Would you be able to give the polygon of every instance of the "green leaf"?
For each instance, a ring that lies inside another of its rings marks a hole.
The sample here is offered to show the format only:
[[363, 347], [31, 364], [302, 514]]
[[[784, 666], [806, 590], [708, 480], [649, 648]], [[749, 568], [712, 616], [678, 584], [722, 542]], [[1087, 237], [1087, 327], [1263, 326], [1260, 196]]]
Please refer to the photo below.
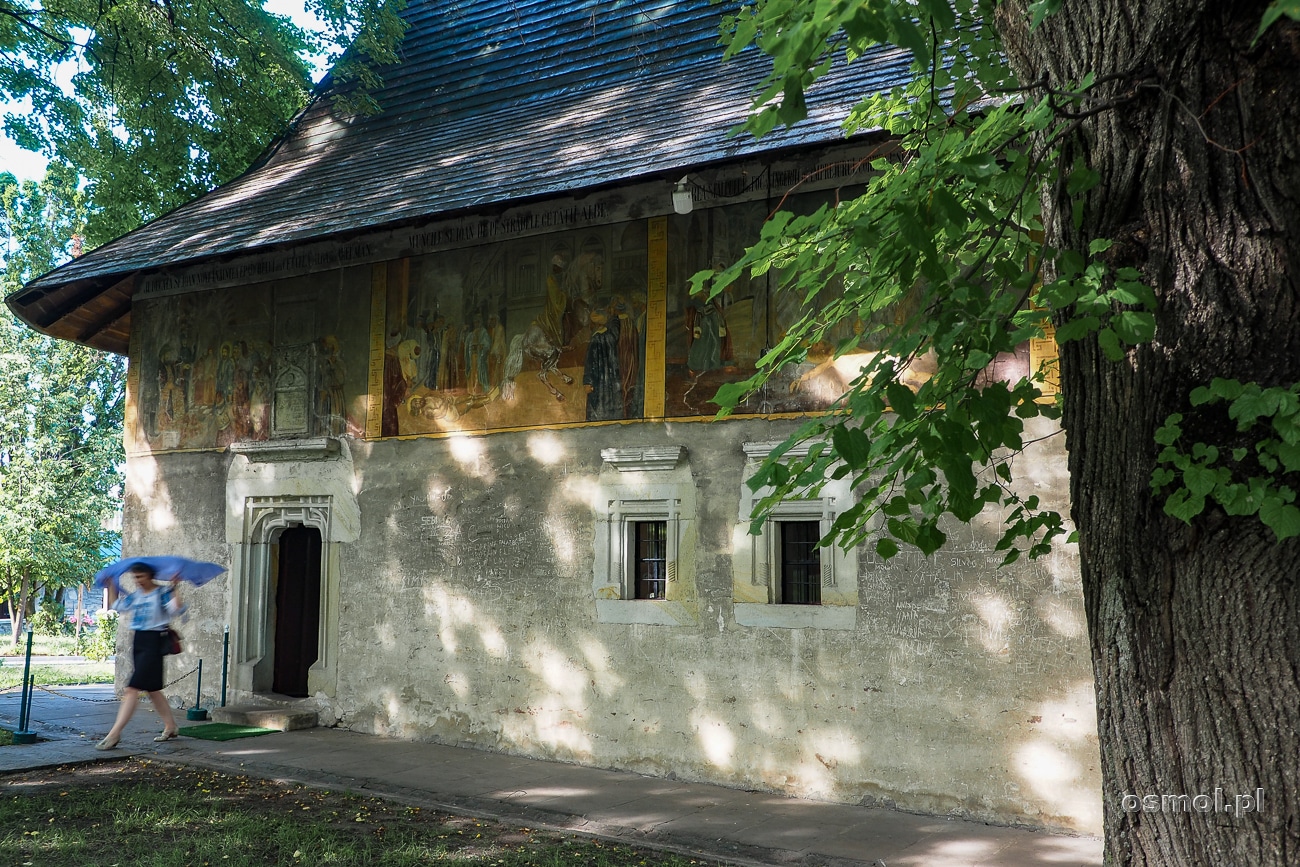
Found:
[[1031, 31], [1037, 28], [1047, 16], [1054, 14], [1059, 10], [1062, 0], [1033, 0], [1029, 6], [1029, 11], [1031, 15], [1031, 23], [1030, 27]]
[[870, 441], [864, 432], [859, 428], [846, 425], [838, 425], [832, 429], [832, 443], [836, 451], [850, 466], [857, 467], [866, 465], [870, 458]]
[[900, 549], [894, 540], [886, 537], [881, 537], [876, 541], [875, 548], [877, 554], [883, 559], [888, 560], [898, 554]]
[[1202, 465], [1193, 465], [1183, 472], [1183, 482], [1192, 495], [1203, 499], [1213, 491], [1216, 483], [1216, 475], [1214, 471]]
[[1121, 311], [1111, 319], [1112, 326], [1120, 338], [1130, 345], [1136, 345], [1148, 342], [1154, 337], [1156, 322], [1154, 314], [1148, 312], [1130, 311]]
[[1188, 523], [1204, 510], [1205, 498], [1192, 495], [1186, 488], [1179, 488], [1166, 500], [1163, 511], [1171, 516]]
[[1261, 389], [1257, 386], [1243, 388], [1242, 392], [1229, 406], [1229, 417], [1238, 420], [1238, 430], [1245, 430], [1255, 423], [1260, 416], [1270, 417], [1277, 412], [1281, 402], [1280, 393], [1275, 389]]
[[1300, 443], [1279, 443], [1276, 451], [1279, 459], [1287, 472], [1300, 472]]
[[1064, 343], [1072, 340], [1079, 339], [1096, 330], [1100, 327], [1100, 318], [1096, 316], [1084, 316], [1071, 319], [1057, 329], [1056, 336], [1057, 343]]
[[1245, 388], [1241, 383], [1236, 380], [1231, 380], [1220, 378], [1214, 378], [1209, 387], [1212, 394], [1230, 400], [1234, 400], [1244, 392]]
[[1144, 284], [1133, 281], [1118, 281], [1109, 294], [1112, 300], [1121, 304], [1136, 305], [1151, 309], [1156, 308], [1156, 298], [1153, 290]]
[[932, 521], [920, 525], [916, 534], [915, 545], [927, 556], [931, 555], [941, 547], [946, 540], [946, 536]]
[[1258, 40], [1278, 19], [1285, 15], [1295, 20], [1300, 20], [1300, 0], [1274, 0], [1266, 10], [1262, 19], [1254, 41]]
[[1124, 350], [1120, 345], [1118, 336], [1112, 328], [1107, 327], [1102, 329], [1098, 332], [1098, 343], [1107, 359], [1113, 362], [1117, 362], [1123, 359], [1124, 355]]
[[977, 179], [986, 179], [995, 175], [1000, 170], [996, 159], [992, 154], [984, 153], [975, 153], [964, 157], [956, 163], [955, 168], [966, 176]]
[[915, 396], [909, 388], [897, 382], [890, 382], [885, 388], [887, 399], [891, 410], [903, 419], [910, 419], [916, 416], [916, 407]]
[[1268, 497], [1260, 506], [1259, 513], [1261, 521], [1273, 531], [1279, 541], [1300, 535], [1300, 509], [1294, 505], [1283, 502], [1279, 497]]
[[954, 228], [961, 229], [965, 227], [969, 219], [968, 213], [955, 196], [944, 187], [936, 187], [931, 192], [931, 208], [933, 213], [942, 218], [942, 222]]

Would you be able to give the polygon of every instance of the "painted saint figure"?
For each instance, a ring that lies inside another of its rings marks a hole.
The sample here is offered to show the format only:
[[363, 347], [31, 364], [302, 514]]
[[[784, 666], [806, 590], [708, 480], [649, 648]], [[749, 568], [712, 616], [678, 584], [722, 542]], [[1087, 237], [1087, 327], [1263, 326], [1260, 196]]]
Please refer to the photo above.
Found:
[[339, 355], [339, 345], [336, 337], [328, 336], [320, 340], [322, 369], [317, 388], [317, 403], [318, 423], [322, 432], [328, 436], [340, 436], [347, 432], [347, 421], [344, 394], [345, 373], [343, 363]]
[[467, 389], [470, 393], [479, 394], [489, 390], [488, 356], [490, 347], [490, 338], [481, 314], [474, 314], [472, 327], [466, 332], [464, 339], [464, 353]]
[[715, 299], [709, 299], [698, 307], [687, 308], [688, 347], [687, 366], [693, 376], [723, 367], [731, 358], [730, 342], [724, 316]]
[[584, 369], [583, 383], [587, 392], [587, 420], [594, 421], [618, 419], [623, 417], [623, 405], [622, 384], [619, 369], [619, 326], [617, 318], [611, 324], [605, 314], [594, 310], [590, 315], [591, 337], [588, 345]]
[[488, 352], [488, 373], [489, 381], [492, 386], [497, 387], [503, 385], [504, 366], [507, 350], [505, 331], [500, 318], [495, 312], [488, 316], [488, 330], [490, 346]]
[[625, 298], [618, 296], [615, 300], [613, 314], [618, 324], [618, 357], [623, 408], [622, 418], [640, 418], [643, 408], [642, 367], [643, 339], [632, 311]]
[[536, 321], [548, 342], [558, 348], [564, 348], [567, 338], [564, 327], [564, 318], [568, 305], [568, 297], [562, 285], [565, 263], [564, 257], [557, 253], [552, 258], [550, 272], [546, 281], [546, 306]]

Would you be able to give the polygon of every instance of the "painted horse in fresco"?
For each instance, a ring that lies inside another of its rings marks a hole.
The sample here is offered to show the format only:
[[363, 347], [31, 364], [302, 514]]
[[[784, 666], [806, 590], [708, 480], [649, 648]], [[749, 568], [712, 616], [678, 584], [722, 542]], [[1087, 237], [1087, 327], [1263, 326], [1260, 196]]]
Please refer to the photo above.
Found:
[[[567, 387], [575, 382], [573, 378], [558, 367], [563, 347], [557, 345], [542, 326], [538, 318], [521, 334], [517, 334], [512, 338], [503, 371], [504, 375], [503, 398], [508, 401], [513, 400], [516, 392], [515, 379], [522, 371], [526, 362], [535, 363], [538, 367], [537, 376], [556, 400], [563, 403], [566, 397], [551, 381], [550, 376], [558, 377]], [[589, 316], [589, 306], [579, 298], [573, 304], [574, 319], [579, 327], [586, 326]]]

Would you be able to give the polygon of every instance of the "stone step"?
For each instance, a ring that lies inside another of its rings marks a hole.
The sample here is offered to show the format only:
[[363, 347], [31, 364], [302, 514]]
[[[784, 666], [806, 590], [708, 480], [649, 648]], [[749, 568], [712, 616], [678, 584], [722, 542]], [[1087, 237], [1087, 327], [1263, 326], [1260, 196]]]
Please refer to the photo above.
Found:
[[258, 705], [232, 705], [221, 708], [211, 709], [210, 714], [214, 721], [225, 723], [288, 731], [311, 728], [318, 726], [318, 716], [315, 711], [299, 709], [269, 707]]

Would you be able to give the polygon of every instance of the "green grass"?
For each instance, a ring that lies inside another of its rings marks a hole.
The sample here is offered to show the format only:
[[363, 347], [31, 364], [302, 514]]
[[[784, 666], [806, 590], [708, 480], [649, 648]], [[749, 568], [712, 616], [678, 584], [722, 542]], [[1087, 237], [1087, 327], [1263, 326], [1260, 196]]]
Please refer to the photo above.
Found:
[[[42, 656], [63, 656], [74, 655], [76, 640], [74, 635], [65, 635], [53, 636], [34, 634], [32, 650], [33, 655]], [[7, 657], [22, 657], [26, 654], [27, 644], [27, 637], [25, 633], [19, 635], [17, 644], [12, 644], [12, 635], [0, 636], [0, 656]]]
[[[62, 666], [58, 665], [32, 665], [31, 674], [35, 676], [37, 686], [54, 687], [64, 685], [73, 685], [89, 683], [114, 683], [114, 664], [109, 662]], [[24, 668], [23, 659], [6, 659], [0, 667], [0, 690], [21, 687]]]
[[712, 862], [635, 849], [620, 844], [458, 816], [383, 800], [192, 768], [132, 760], [25, 773], [4, 778], [0, 794], [0, 863], [49, 867], [263, 867], [267, 865], [329, 865], [335, 867], [446, 865], [453, 867], [688, 867]]

